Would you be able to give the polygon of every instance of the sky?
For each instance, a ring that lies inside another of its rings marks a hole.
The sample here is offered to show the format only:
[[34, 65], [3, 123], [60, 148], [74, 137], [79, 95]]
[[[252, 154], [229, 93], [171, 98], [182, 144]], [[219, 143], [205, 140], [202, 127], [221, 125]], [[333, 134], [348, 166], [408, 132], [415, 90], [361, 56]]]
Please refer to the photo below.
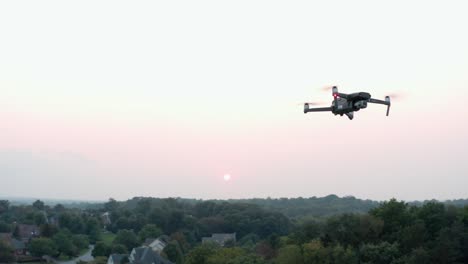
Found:
[[[468, 95], [468, 46], [466, 1], [239, 1], [4, 1], [0, 3], [0, 196], [95, 200], [113, 198], [121, 200], [137, 196], [213, 199], [265, 197], [308, 197], [332, 194], [378, 200], [394, 198], [408, 200], [468, 198], [468, 110], [464, 105], [464, 97]], [[320, 88], [336, 84], [342, 93], [367, 92], [382, 100], [386, 94], [397, 94], [388, 117], [384, 106], [373, 105], [355, 114], [354, 121], [327, 113], [303, 113], [301, 103], [305, 101], [331, 103], [332, 95]], [[228, 182], [223, 179], [226, 173], [232, 176]]]

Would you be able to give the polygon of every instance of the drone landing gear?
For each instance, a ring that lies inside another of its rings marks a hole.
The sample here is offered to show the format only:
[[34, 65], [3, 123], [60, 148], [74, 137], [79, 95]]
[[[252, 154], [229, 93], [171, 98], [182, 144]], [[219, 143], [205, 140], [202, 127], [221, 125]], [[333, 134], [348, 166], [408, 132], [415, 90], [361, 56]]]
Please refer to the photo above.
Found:
[[345, 113], [347, 117], [351, 120], [353, 120], [354, 116], [354, 112], [348, 112], [350, 113]]

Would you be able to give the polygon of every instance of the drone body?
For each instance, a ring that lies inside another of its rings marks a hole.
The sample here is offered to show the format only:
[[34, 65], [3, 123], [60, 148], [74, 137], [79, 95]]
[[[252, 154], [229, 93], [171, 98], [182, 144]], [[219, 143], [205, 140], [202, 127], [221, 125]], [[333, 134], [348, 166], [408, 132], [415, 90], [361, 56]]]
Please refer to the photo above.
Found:
[[332, 90], [332, 94], [334, 98], [331, 107], [311, 108], [309, 107], [309, 103], [304, 103], [304, 113], [313, 112], [320, 112], [329, 111], [336, 115], [346, 115], [351, 121], [354, 117], [354, 112], [367, 108], [367, 103], [373, 103], [378, 104], [387, 105], [387, 116], [389, 115], [390, 105], [391, 105], [389, 96], [386, 96], [384, 100], [373, 99], [369, 93], [363, 92], [349, 94], [339, 93], [337, 87], [333, 86]]

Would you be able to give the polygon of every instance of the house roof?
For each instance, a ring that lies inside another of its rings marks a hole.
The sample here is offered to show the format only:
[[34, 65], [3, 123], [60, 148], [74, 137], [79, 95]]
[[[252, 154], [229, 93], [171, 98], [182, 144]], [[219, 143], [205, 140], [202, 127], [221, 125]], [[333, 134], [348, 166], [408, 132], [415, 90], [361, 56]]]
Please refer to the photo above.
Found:
[[18, 224], [17, 226], [18, 230], [18, 234], [21, 239], [24, 240], [28, 240], [34, 236], [39, 236], [40, 234], [40, 229], [36, 225]]
[[139, 247], [133, 249], [131, 255], [131, 263], [134, 264], [173, 264], [173, 263], [163, 258], [157, 253], [153, 251], [150, 247]]
[[15, 250], [22, 250], [26, 249], [26, 246], [24, 242], [16, 239], [14, 237], [12, 240], [12, 244]]
[[210, 237], [203, 237], [202, 239], [202, 243], [210, 242], [214, 242], [222, 246], [228, 241], [233, 240], [231, 241], [236, 241], [236, 233], [215, 233], [217, 234], [212, 234], [212, 236]]

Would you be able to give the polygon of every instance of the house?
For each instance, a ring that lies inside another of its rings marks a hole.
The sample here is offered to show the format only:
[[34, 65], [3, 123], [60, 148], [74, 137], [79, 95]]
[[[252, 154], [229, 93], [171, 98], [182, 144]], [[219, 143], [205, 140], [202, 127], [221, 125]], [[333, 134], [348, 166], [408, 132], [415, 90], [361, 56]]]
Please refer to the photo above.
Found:
[[175, 264], [170, 261], [165, 259], [158, 254], [158, 253], [154, 251], [149, 247], [147, 247], [143, 246], [143, 247], [134, 248], [131, 253], [129, 257], [129, 263], [132, 264]]
[[110, 213], [108, 212], [106, 212], [102, 214], [101, 213], [100, 217], [103, 225], [106, 226], [111, 225]]
[[111, 254], [108, 259], [107, 264], [123, 264], [124, 262], [128, 263], [128, 255], [126, 254]]
[[223, 247], [228, 241], [234, 242], [235, 244], [236, 240], [236, 233], [220, 233], [218, 234], [212, 234], [212, 236], [210, 237], [204, 237], [202, 238], [202, 242], [203, 244], [208, 243], [214, 243], [219, 245]]
[[151, 249], [159, 254], [161, 254], [161, 253], [166, 246], [167, 244], [161, 237], [160, 238], [154, 239], [155, 238], [150, 238], [146, 239], [143, 245], [151, 248]]
[[19, 240], [15, 239], [11, 233], [0, 233], [0, 241], [1, 241], [13, 248], [15, 257], [16, 256], [23, 256], [27, 254], [27, 249], [25, 243]]
[[35, 225], [19, 224], [18, 224], [15, 229], [15, 236], [25, 243], [28, 243], [32, 238], [40, 236], [40, 231], [39, 227]]

